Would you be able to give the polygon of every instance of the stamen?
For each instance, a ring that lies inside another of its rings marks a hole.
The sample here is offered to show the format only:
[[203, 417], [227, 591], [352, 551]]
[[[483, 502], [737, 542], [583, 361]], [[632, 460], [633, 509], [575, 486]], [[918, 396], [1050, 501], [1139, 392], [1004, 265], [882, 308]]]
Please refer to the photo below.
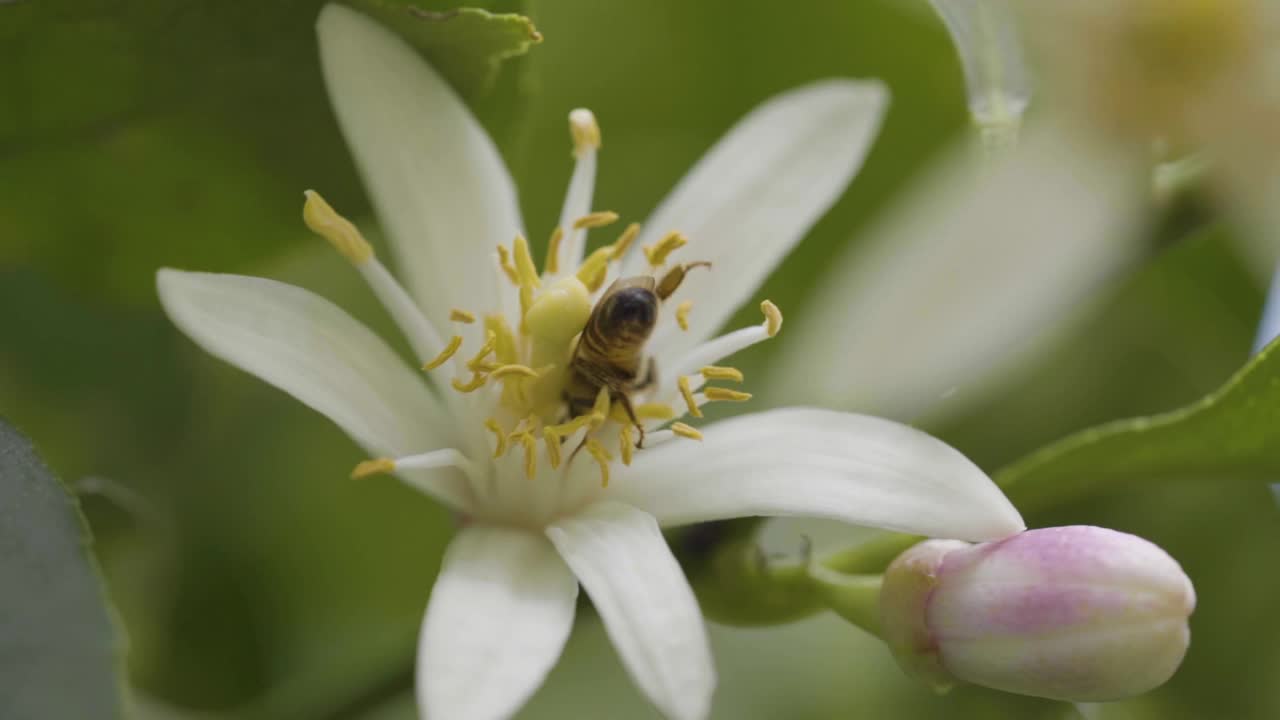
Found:
[[740, 383], [744, 381], [744, 374], [738, 369], [733, 367], [708, 365], [703, 367], [700, 372], [706, 380], [726, 380]]
[[670, 427], [673, 433], [679, 436], [699, 441], [703, 440], [703, 435], [696, 429], [682, 422], [674, 422]]
[[517, 234], [513, 242], [513, 250], [518, 280], [518, 284], [522, 287], [538, 288], [540, 284], [539, 277], [531, 255], [527, 239], [522, 235]]
[[766, 328], [769, 337], [774, 337], [779, 331], [783, 321], [783, 317], [780, 310], [775, 304], [768, 300], [765, 300], [761, 303], [760, 308], [766, 318]]
[[[445, 448], [416, 455], [408, 456], [394, 459], [382, 458], [362, 462], [352, 471], [352, 477], [358, 479], [377, 474], [389, 473], [398, 470], [431, 469], [445, 467], [456, 467], [474, 479], [476, 475], [476, 467], [468, 457], [454, 448]], [[410, 485], [419, 486], [413, 479], [406, 478]]]
[[524, 452], [524, 468], [526, 476], [529, 480], [535, 479], [537, 466], [537, 453], [536, 440], [531, 432], [527, 431], [520, 434], [519, 439], [523, 446]]
[[533, 304], [534, 296], [534, 290], [530, 285], [522, 284], [519, 289], [519, 294], [520, 312], [521, 318], [519, 327], [522, 334], [528, 334], [527, 315]]
[[652, 246], [646, 246], [642, 248], [651, 267], [656, 268], [665, 264], [667, 258], [671, 253], [687, 244], [688, 240], [683, 234], [674, 231], [669, 233]]
[[560, 442], [565, 438], [572, 435], [587, 425], [591, 415], [581, 415], [563, 424], [544, 427], [543, 434], [544, 440], [547, 447], [549, 462], [552, 468], [558, 468], [561, 462], [561, 451]]
[[675, 410], [669, 405], [665, 403], [652, 402], [638, 404], [633, 407], [637, 418], [641, 420], [668, 420], [675, 417]]
[[556, 433], [551, 432], [547, 429], [544, 429], [543, 438], [547, 450], [548, 462], [552, 469], [558, 469], [561, 462], [561, 437]]
[[514, 375], [526, 378], [534, 378], [538, 376], [537, 372], [528, 366], [517, 364], [510, 364], [500, 366], [490, 372], [489, 377], [493, 379], [499, 379]]
[[626, 466], [630, 466], [633, 458], [633, 445], [631, 435], [631, 424], [623, 424], [620, 429], [619, 436], [619, 448], [622, 462]]
[[446, 347], [434, 358], [423, 365], [422, 369], [427, 371], [432, 370], [440, 366], [453, 357], [461, 346], [463, 339], [460, 335], [453, 335]]
[[591, 111], [576, 108], [569, 116], [570, 131], [574, 141], [574, 154], [576, 159], [559, 218], [558, 225], [566, 231], [556, 265], [571, 273], [581, 262], [584, 255], [586, 231], [572, 229], [573, 220], [590, 212], [596, 175], [597, 151], [600, 146], [600, 130]]
[[507, 451], [507, 439], [505, 433], [495, 419], [489, 418], [485, 423], [485, 427], [491, 431], [494, 435], [496, 440], [496, 445], [493, 457], [496, 458], [500, 457]]
[[376, 475], [385, 474], [389, 474], [395, 471], [396, 467], [396, 462], [388, 458], [378, 458], [360, 462], [352, 471], [350, 477], [355, 480], [364, 479]]
[[486, 358], [494, 351], [497, 340], [495, 332], [489, 331], [486, 336], [486, 340], [477, 353], [470, 359], [466, 363], [467, 368], [474, 372], [478, 372], [484, 368]]
[[606, 275], [607, 266], [613, 255], [612, 247], [606, 246], [596, 250], [583, 262], [577, 273], [578, 278], [590, 292], [595, 292], [602, 285]]
[[370, 245], [352, 223], [340, 215], [315, 190], [306, 190], [303, 215], [304, 222], [312, 231], [328, 240], [338, 252], [354, 265], [360, 266], [374, 256]]
[[688, 316], [693, 306], [693, 300], [685, 300], [678, 304], [676, 310], [676, 318], [678, 325], [682, 331], [688, 331], [689, 327], [688, 320]]
[[698, 418], [704, 417], [694, 398], [690, 386], [688, 377], [682, 375], [678, 377], [677, 383], [679, 390], [687, 406], [689, 414]]
[[702, 390], [704, 396], [710, 401], [744, 402], [750, 400], [752, 395], [748, 393], [730, 389], [717, 387], [707, 387]]
[[596, 211], [575, 219], [572, 226], [574, 230], [581, 229], [593, 229], [607, 226], [614, 223], [619, 219], [619, 215], [613, 211]]
[[493, 350], [499, 361], [506, 365], [516, 362], [518, 358], [515, 339], [514, 335], [503, 314], [492, 314], [485, 317], [485, 326], [487, 331], [493, 334], [494, 338]]
[[519, 286], [520, 282], [516, 267], [512, 263], [510, 253], [505, 246], [500, 245], [496, 247], [499, 257], [499, 265], [503, 272], [514, 285]]
[[564, 231], [562, 227], [557, 226], [552, 233], [548, 243], [547, 255], [545, 261], [544, 274], [549, 275], [553, 275], [558, 272], [559, 262], [559, 255], [560, 245], [564, 236]]
[[612, 250], [611, 259], [616, 260], [622, 259], [639, 234], [641, 227], [639, 223], [631, 223], [628, 226], [614, 243], [610, 246]]
[[475, 322], [476, 318], [474, 314], [454, 307], [450, 312], [450, 321], [459, 322], [466, 324], [471, 324]]
[[574, 154], [579, 157], [589, 150], [597, 150], [602, 146], [601, 132], [594, 116], [589, 110], [582, 108], [572, 110], [569, 116], [570, 130], [574, 145]]
[[592, 438], [586, 441], [586, 449], [591, 456], [595, 459], [600, 469], [602, 481], [602, 487], [608, 487], [609, 481], [609, 464], [612, 460], [612, 456], [607, 451], [596, 439]]
[[451, 383], [452, 387], [459, 392], [465, 393], [469, 393], [474, 391], [485, 385], [487, 379], [486, 375], [475, 371], [471, 380], [464, 382], [457, 378], [452, 378]]
[[750, 346], [770, 338], [780, 329], [782, 318], [780, 311], [773, 303], [766, 301], [760, 305], [766, 317], [765, 321], [759, 325], [739, 329], [708, 341], [692, 349], [678, 361], [669, 367], [670, 374], [665, 377], [677, 376], [694, 372], [699, 368], [711, 365]]

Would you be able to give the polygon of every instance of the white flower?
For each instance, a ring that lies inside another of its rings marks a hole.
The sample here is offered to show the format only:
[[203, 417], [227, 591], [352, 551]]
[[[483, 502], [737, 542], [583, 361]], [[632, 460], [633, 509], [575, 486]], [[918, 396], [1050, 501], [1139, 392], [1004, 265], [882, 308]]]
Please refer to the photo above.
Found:
[[[409, 286], [404, 291], [354, 227], [309, 191], [303, 218], [357, 266], [429, 368], [428, 384], [377, 337], [338, 308], [305, 290], [258, 278], [161, 270], [159, 296], [174, 322], [208, 351], [274, 384], [329, 417], [377, 459], [357, 466], [356, 475], [388, 471], [459, 512], [465, 523], [450, 546], [429, 602], [420, 640], [417, 692], [424, 715], [451, 720], [508, 717], [539, 686], [561, 651], [571, 629], [579, 583], [585, 587], [633, 679], [663, 713], [673, 718], [705, 718], [716, 679], [697, 602], [661, 534], [661, 527], [714, 519], [765, 514], [817, 516], [935, 536], [984, 541], [1022, 530], [1021, 518], [983, 473], [952, 448], [911, 428], [875, 418], [813, 409], [786, 409], [740, 417], [698, 431], [678, 421], [705, 401], [747, 399], [740, 391], [701, 387], [708, 380], [741, 380], [718, 360], [777, 333], [782, 315], [766, 300], [764, 322], [714, 339], [711, 335], [840, 193], [860, 164], [881, 119], [886, 94], [876, 82], [826, 81], [783, 94], [752, 112], [701, 160], [638, 232], [632, 229], [583, 260], [586, 231], [617, 218], [590, 208], [600, 130], [586, 110], [570, 114], [576, 165], [545, 272], [537, 272], [523, 237], [514, 188], [493, 144], [442, 80], [398, 37], [350, 9], [329, 5], [318, 24], [324, 74], [340, 122]], [[646, 346], [658, 369], [655, 386], [636, 396], [635, 410], [647, 430], [643, 449], [633, 449], [629, 423], [605, 393], [588, 413], [569, 418], [560, 400], [565, 365], [595, 299], [611, 278], [657, 273], [674, 251], [713, 265], [692, 270]], [[576, 460], [568, 451], [586, 442]]]

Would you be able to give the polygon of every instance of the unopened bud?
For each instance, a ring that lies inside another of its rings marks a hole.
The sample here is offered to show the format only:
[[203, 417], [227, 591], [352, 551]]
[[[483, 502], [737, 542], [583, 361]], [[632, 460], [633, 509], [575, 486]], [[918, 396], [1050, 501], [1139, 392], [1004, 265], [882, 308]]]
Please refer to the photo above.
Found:
[[1073, 526], [1028, 531], [996, 542], [973, 545], [952, 541], [926, 541], [898, 556], [886, 573], [881, 594], [882, 633], [903, 669], [940, 689], [961, 681], [1026, 695], [1081, 702], [1114, 700], [1144, 693], [1164, 683], [1180, 665], [1189, 643], [1188, 618], [1196, 605], [1193, 586], [1176, 561], [1154, 544], [1132, 535], [1090, 526]]

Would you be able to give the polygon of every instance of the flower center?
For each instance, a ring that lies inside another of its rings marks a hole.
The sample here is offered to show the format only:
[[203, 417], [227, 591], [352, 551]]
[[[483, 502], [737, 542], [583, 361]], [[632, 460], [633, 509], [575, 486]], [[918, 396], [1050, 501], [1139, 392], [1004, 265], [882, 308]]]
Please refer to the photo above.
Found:
[[[447, 320], [460, 325], [480, 324], [484, 332], [477, 348], [464, 348], [466, 333], [451, 334], [447, 341], [379, 261], [356, 227], [338, 214], [315, 192], [307, 190], [303, 216], [309, 228], [329, 240], [362, 274], [404, 332], [438, 386], [449, 384], [457, 395], [451, 402], [461, 423], [481, 423], [492, 436], [492, 458], [520, 453], [524, 475], [533, 480], [544, 463], [554, 470], [570, 464], [583, 449], [598, 466], [602, 485], [608, 486], [610, 466], [616, 456], [629, 466], [636, 451], [679, 437], [701, 441], [701, 432], [679, 420], [686, 414], [699, 419], [705, 402], [746, 402], [751, 394], [726, 387], [702, 387], [709, 381], [741, 383], [744, 375], [736, 368], [716, 365], [722, 358], [777, 334], [783, 320], [779, 309], [766, 299], [761, 305], [765, 322], [709, 340], [678, 357], [655, 362], [646, 349], [647, 340], [664, 318], [667, 303], [693, 269], [710, 268], [708, 261], [672, 262], [672, 256], [689, 242], [681, 232], [670, 232], [641, 249], [649, 268], [639, 275], [622, 277], [621, 263], [641, 233], [639, 224], [628, 225], [613, 242], [585, 254], [586, 232], [614, 225], [619, 215], [610, 211], [589, 212], [600, 131], [589, 111], [575, 110], [569, 117], [577, 161], [560, 224], [551, 234], [543, 270], [539, 274], [526, 239], [518, 234], [510, 245], [496, 247], [495, 265], [510, 284], [501, 290], [502, 307], [477, 315], [468, 309], [452, 308]], [[474, 443], [466, 451], [448, 447], [397, 459], [379, 458], [360, 463], [351, 474], [356, 478], [404, 469], [455, 466], [477, 482], [484, 477]], [[693, 301], [677, 302], [671, 318], [686, 332]]]
[[[494, 437], [494, 459], [511, 452], [522, 452], [525, 475], [535, 478], [541, 451], [553, 470], [566, 462], [565, 446], [572, 444], [568, 462], [583, 448], [599, 466], [602, 484], [607, 486], [615, 451], [626, 466], [642, 446], [646, 431], [687, 413], [700, 418], [702, 401], [746, 401], [750, 394], [727, 388], [707, 388], [695, 398], [690, 377], [680, 376], [677, 381], [683, 411], [654, 397], [657, 383], [653, 361], [645, 354], [645, 342], [660, 320], [662, 305], [678, 289], [691, 269], [711, 266], [708, 262], [669, 263], [672, 254], [689, 242], [681, 233], [671, 232], [642, 250], [649, 264], [648, 274], [618, 279], [618, 266], [640, 232], [639, 224], [632, 223], [611, 243], [594, 251], [567, 274], [558, 273], [558, 250], [565, 233], [559, 226], [550, 237], [543, 273], [538, 274], [526, 239], [519, 234], [510, 245], [497, 247], [497, 263], [519, 298], [519, 322], [514, 329], [501, 311], [483, 315], [484, 343], [461, 365], [467, 372], [450, 380], [454, 391], [467, 394], [487, 389], [497, 395], [493, 413], [483, 423]], [[572, 230], [600, 229], [618, 222], [617, 213], [605, 211], [586, 214], [572, 221]], [[455, 334], [443, 350], [423, 367], [430, 371], [459, 356], [464, 340]], [[743, 381], [743, 374], [733, 367], [701, 367], [699, 380]], [[698, 440], [702, 434], [685, 423], [671, 422], [671, 435]], [[685, 330], [692, 301], [679, 302], [673, 318]], [[472, 324], [478, 318], [464, 309], [451, 310], [453, 321]], [[771, 315], [780, 323], [776, 308], [768, 303]]]

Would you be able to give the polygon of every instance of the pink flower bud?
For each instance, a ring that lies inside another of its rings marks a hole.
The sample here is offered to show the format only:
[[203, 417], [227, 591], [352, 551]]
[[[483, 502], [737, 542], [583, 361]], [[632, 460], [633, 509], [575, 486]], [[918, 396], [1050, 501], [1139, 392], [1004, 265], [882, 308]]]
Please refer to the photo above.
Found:
[[942, 690], [960, 680], [1020, 694], [1072, 701], [1107, 701], [1137, 695], [1163, 684], [1179, 666], [1189, 644], [1188, 618], [1196, 605], [1192, 584], [1175, 560], [1154, 544], [1132, 535], [1090, 526], [1073, 526], [1028, 531], [996, 542], [970, 545], [956, 541], [926, 541], [901, 554], [886, 571], [881, 596], [882, 633], [903, 669]]

